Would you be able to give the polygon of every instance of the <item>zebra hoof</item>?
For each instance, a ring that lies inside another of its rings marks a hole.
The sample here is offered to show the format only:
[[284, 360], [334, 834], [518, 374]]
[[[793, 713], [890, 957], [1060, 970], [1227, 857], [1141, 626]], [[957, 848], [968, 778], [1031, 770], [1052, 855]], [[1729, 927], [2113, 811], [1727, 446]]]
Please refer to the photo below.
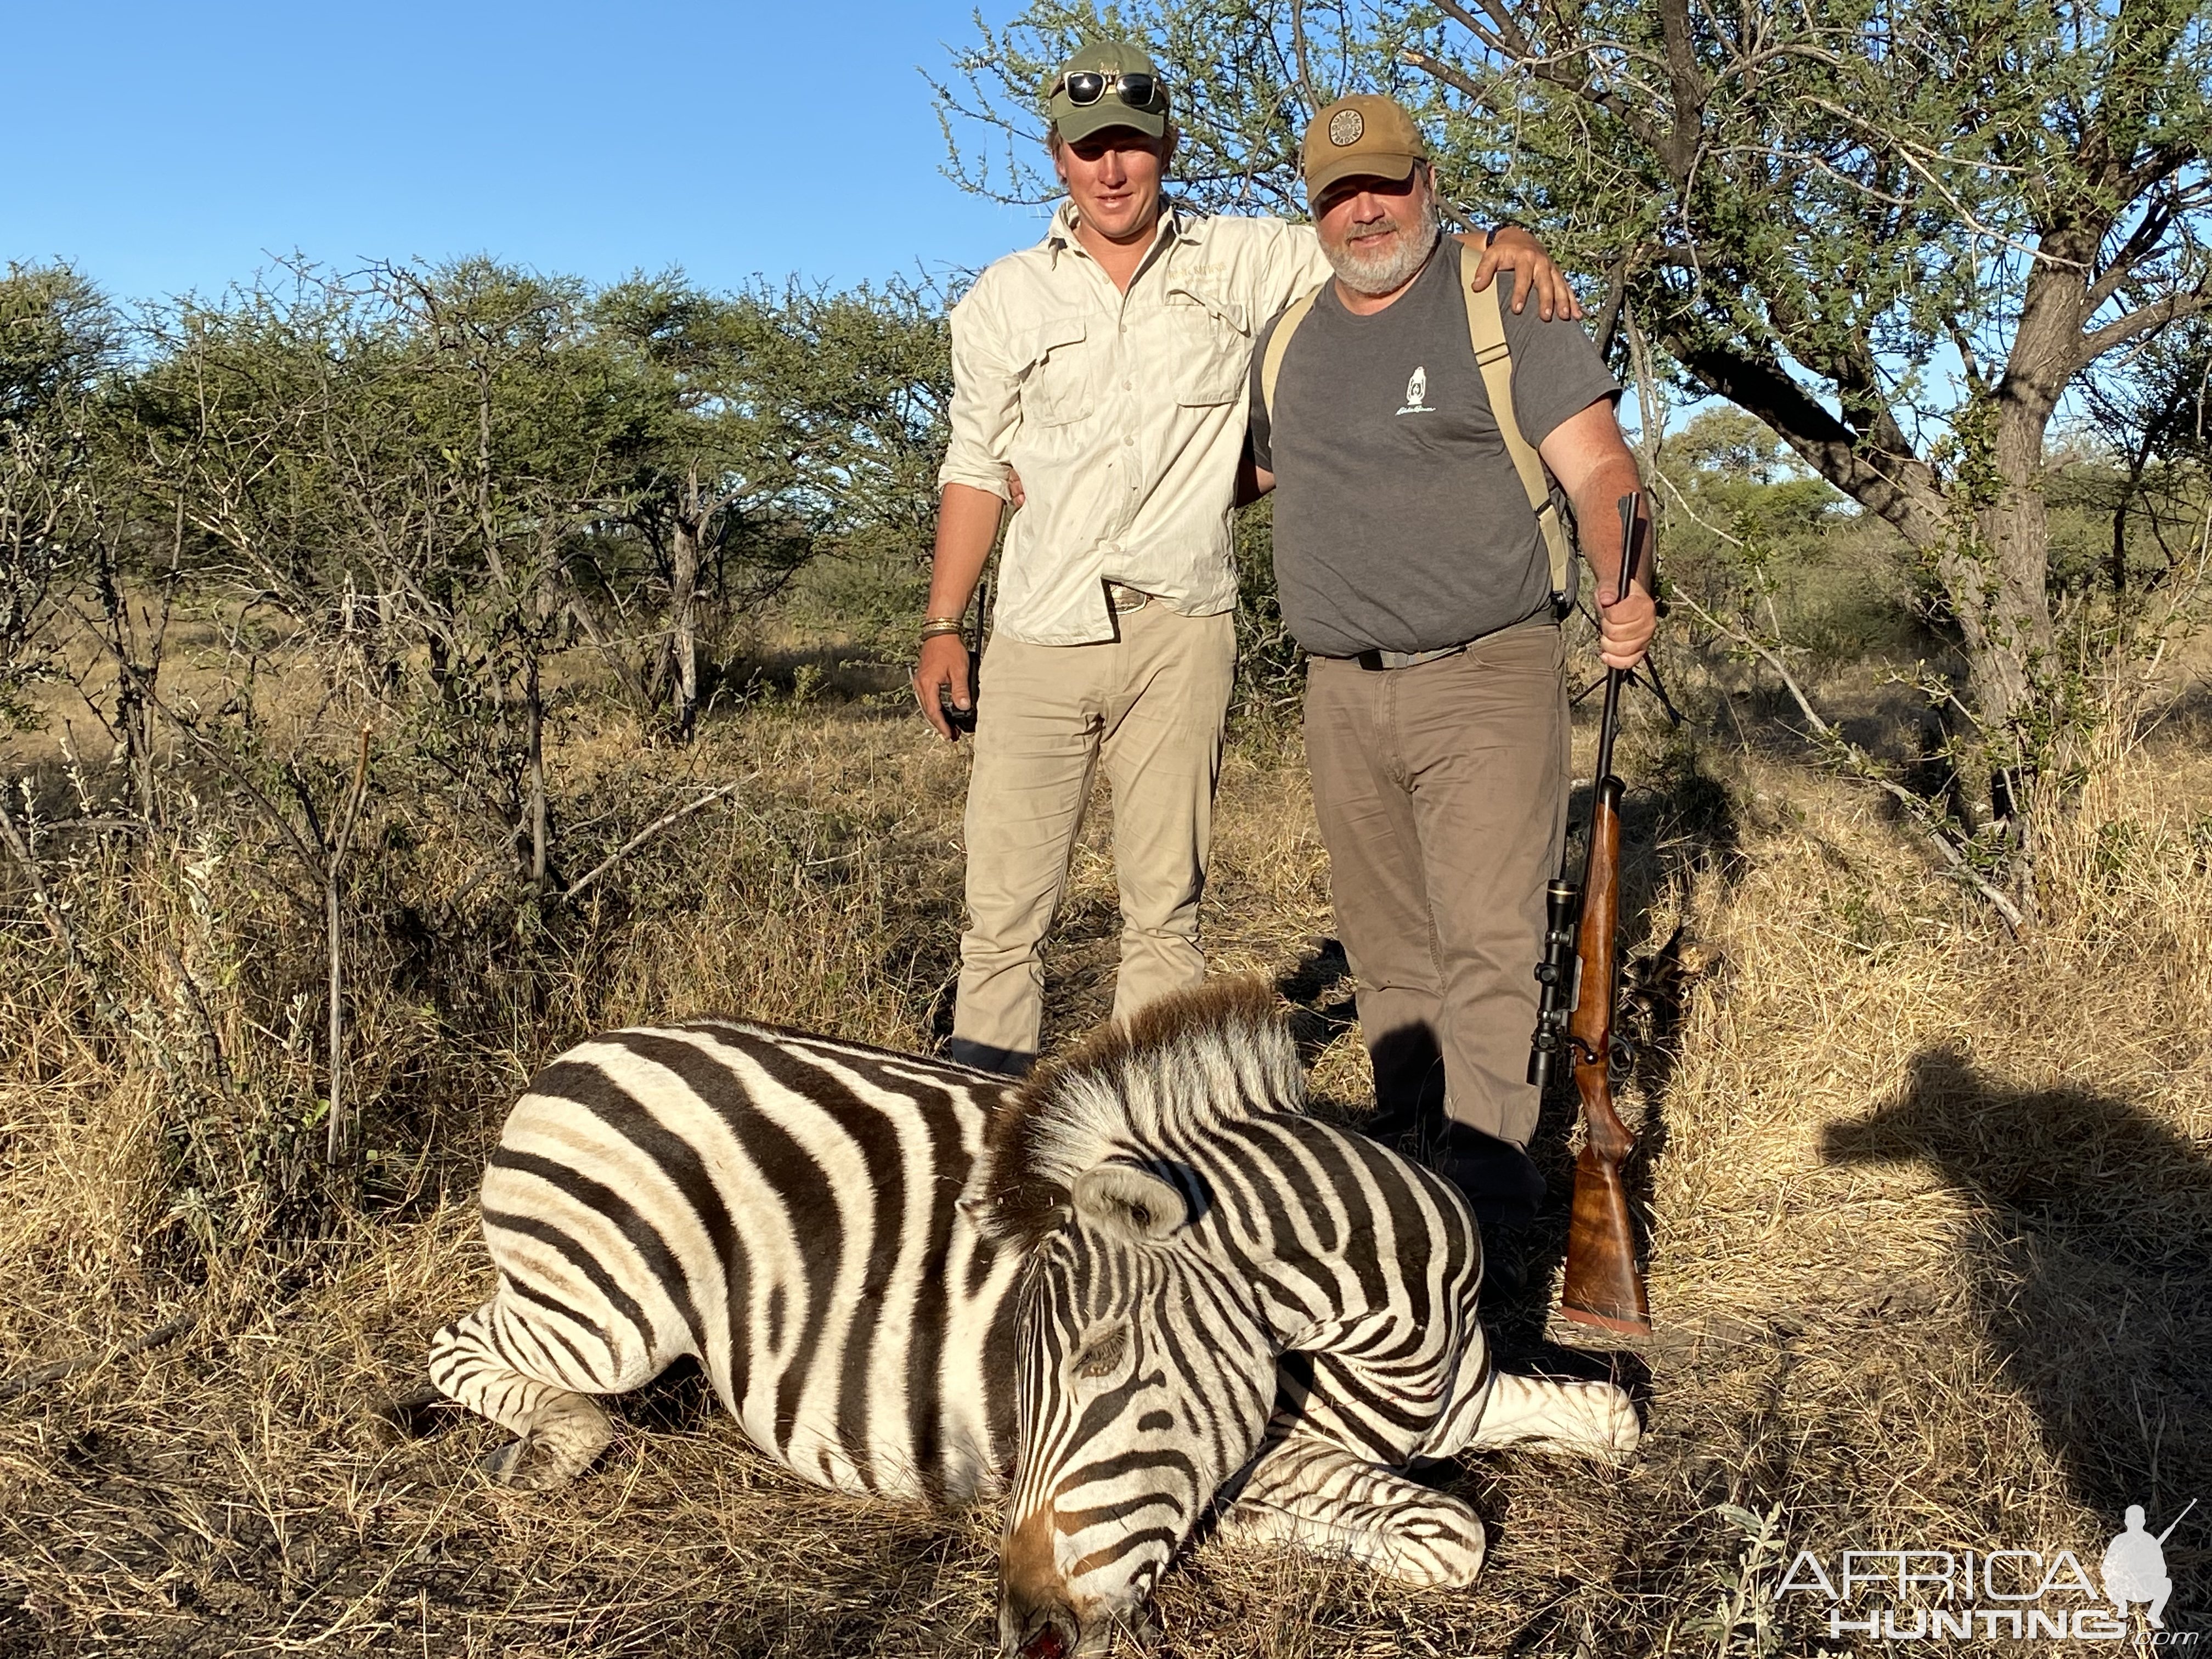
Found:
[[1148, 1605], [1140, 1605], [1124, 1617], [1123, 1632], [1139, 1652], [1149, 1656], [1159, 1653], [1165, 1634], [1164, 1628]]
[[518, 1476], [531, 1443], [525, 1438], [517, 1438], [497, 1448], [477, 1460], [477, 1467], [496, 1484], [513, 1486], [526, 1484]]

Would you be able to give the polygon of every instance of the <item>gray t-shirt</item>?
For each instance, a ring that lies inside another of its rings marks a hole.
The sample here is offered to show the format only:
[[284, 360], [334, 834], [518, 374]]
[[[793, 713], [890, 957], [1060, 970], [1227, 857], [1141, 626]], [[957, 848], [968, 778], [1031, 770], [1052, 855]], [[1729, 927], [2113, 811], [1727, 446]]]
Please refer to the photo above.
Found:
[[[1551, 586], [1544, 539], [1499, 433], [1474, 353], [1459, 286], [1459, 245], [1446, 237], [1414, 283], [1380, 313], [1352, 315], [1328, 284], [1292, 337], [1280, 367], [1272, 422], [1260, 394], [1260, 374], [1275, 323], [1258, 337], [1250, 379], [1250, 441], [1258, 465], [1275, 474], [1273, 558], [1283, 616], [1300, 643], [1315, 655], [1350, 656], [1370, 648], [1418, 652], [1456, 645], [1546, 612]], [[1541, 322], [1534, 302], [1518, 317], [1510, 311], [1512, 273], [1496, 277], [1513, 365], [1513, 403], [1521, 432], [1535, 447], [1568, 418], [1620, 391], [1583, 327], [1565, 319]]]

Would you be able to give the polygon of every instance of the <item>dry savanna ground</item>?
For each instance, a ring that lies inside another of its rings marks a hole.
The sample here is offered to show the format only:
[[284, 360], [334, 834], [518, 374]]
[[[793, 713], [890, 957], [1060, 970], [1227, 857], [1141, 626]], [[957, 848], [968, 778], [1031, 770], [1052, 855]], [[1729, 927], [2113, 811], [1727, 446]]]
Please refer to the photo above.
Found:
[[[88, 965], [64, 962], [9, 868], [0, 888], [0, 1655], [322, 1653], [552, 1656], [976, 1653], [992, 1640], [994, 1516], [869, 1506], [805, 1486], [747, 1449], [693, 1374], [620, 1402], [621, 1439], [594, 1474], [550, 1498], [495, 1488], [472, 1466], [498, 1432], [469, 1419], [406, 1438], [378, 1413], [418, 1378], [427, 1335], [485, 1291], [472, 1178], [506, 1103], [536, 1063], [595, 1027], [723, 1010], [916, 1047], [941, 1034], [955, 940], [963, 757], [935, 743], [890, 689], [805, 669], [726, 704], [689, 750], [653, 746], [621, 717], [575, 704], [555, 758], [562, 821], [628, 831], [687, 781], [744, 787], [639, 850], [582, 905], [549, 919], [472, 881], [435, 803], [375, 799], [351, 904], [356, 1064], [368, 1111], [362, 1176], [334, 1197], [314, 1169], [320, 969], [314, 929], [286, 908], [251, 837], [48, 830], [40, 857]], [[1510, 1363], [1622, 1374], [1649, 1402], [1644, 1454], [1620, 1472], [1499, 1455], [1444, 1474], [1492, 1526], [1492, 1563], [1472, 1594], [1409, 1594], [1330, 1562], [1196, 1547], [1160, 1594], [1168, 1651], [1179, 1656], [1706, 1655], [1876, 1651], [1862, 1634], [1827, 1635], [1825, 1601], [1777, 1589], [1799, 1549], [2073, 1549], [2091, 1568], [2130, 1501], [2164, 1521], [2212, 1486], [2212, 710], [2185, 696], [2136, 743], [2111, 745], [2043, 858], [2043, 918], [2017, 939], [1950, 880], [1875, 792], [1811, 769], [1769, 697], [1686, 684], [1697, 718], [1678, 734], [1639, 703], [1625, 756], [1642, 1054], [1624, 1095], [1643, 1133], [1635, 1188], [1649, 1221], [1655, 1337], [1610, 1346], [1547, 1316], [1565, 1230], [1555, 1205], [1532, 1285], [1493, 1322]], [[1295, 741], [1262, 725], [1241, 731], [1228, 762], [1206, 928], [1217, 970], [1268, 975], [1298, 1007], [1322, 1110], [1356, 1112], [1365, 1083]], [[1055, 1042], [1100, 1015], [1109, 991], [1115, 906], [1103, 812], [1089, 829], [1050, 964]], [[8, 759], [52, 819], [100, 812], [101, 765], [21, 744]], [[2212, 1632], [2212, 1519], [2201, 1508], [2170, 1540], [2174, 1630]], [[1571, 1111], [1554, 1101], [1540, 1143], [1563, 1195]], [[1864, 673], [1825, 688], [1876, 731], [1883, 696]], [[2034, 1652], [2061, 1645], [1991, 1637], [1946, 1650]]]

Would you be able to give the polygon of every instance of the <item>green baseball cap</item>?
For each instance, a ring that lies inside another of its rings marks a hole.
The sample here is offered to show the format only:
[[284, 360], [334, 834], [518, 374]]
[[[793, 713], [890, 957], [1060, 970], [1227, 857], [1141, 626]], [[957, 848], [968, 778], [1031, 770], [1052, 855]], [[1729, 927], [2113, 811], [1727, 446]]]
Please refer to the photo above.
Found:
[[[1062, 141], [1073, 143], [1110, 127], [1128, 127], [1156, 139], [1164, 136], [1168, 115], [1168, 94], [1148, 54], [1138, 45], [1126, 40], [1102, 40], [1087, 43], [1066, 61], [1047, 85], [1046, 111]], [[1150, 90], [1143, 103], [1133, 105], [1126, 100], [1133, 89], [1121, 77], [1133, 77]], [[1088, 101], [1079, 102], [1075, 94], [1090, 89], [1091, 84], [1098, 88]]]

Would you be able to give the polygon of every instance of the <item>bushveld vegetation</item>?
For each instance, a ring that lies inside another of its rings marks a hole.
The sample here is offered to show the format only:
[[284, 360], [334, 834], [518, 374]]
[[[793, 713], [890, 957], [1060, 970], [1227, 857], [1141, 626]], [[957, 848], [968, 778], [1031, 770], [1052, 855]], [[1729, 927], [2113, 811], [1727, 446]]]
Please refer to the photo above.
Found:
[[[67, 271], [18, 270], [5, 286], [9, 695], [0, 981], [0, 1651], [574, 1653], [969, 1651], [990, 1639], [994, 1518], [873, 1509], [807, 1488], [746, 1449], [692, 1375], [621, 1403], [625, 1437], [599, 1474], [550, 1500], [491, 1488], [471, 1466], [495, 1431], [471, 1419], [413, 1440], [381, 1414], [418, 1376], [427, 1334], [483, 1293], [472, 1182], [506, 1104], [537, 1063], [597, 1027], [726, 1010], [924, 1049], [944, 1032], [957, 926], [963, 760], [913, 719], [902, 684], [944, 361], [936, 313], [908, 294], [697, 295], [673, 282], [599, 292], [470, 266], [295, 282], [200, 308], [122, 317]], [[1680, 725], [1639, 699], [1627, 750], [1641, 1158], [1658, 1337], [1607, 1355], [1547, 1321], [1546, 1274], [1495, 1317], [1515, 1363], [1618, 1368], [1649, 1389], [1652, 1438], [1620, 1474], [1503, 1457], [1448, 1474], [1494, 1525], [1494, 1565], [1471, 1596], [1407, 1595], [1328, 1563], [1198, 1550], [1162, 1595], [1173, 1650], [1194, 1654], [1815, 1652], [1827, 1606], [1778, 1589], [1797, 1547], [2100, 1548], [2127, 1501], [2166, 1514], [2212, 1477], [2212, 1409], [2194, 1361], [2211, 1340], [2212, 727], [2179, 593], [2111, 576], [2201, 563], [2202, 477], [2081, 436], [2054, 471], [2060, 602], [2084, 641], [2170, 641], [2081, 658], [2103, 700], [2017, 932], [1935, 849], [1916, 813], [1854, 775], [1845, 741], [1939, 811], [1948, 774], [1917, 668], [1955, 649], [1921, 563], [1743, 417], [1715, 410], [1650, 449], [1677, 606], [1661, 662]], [[1218, 969], [1269, 975], [1298, 1011], [1321, 1109], [1357, 1116], [1367, 1089], [1294, 736], [1295, 674], [1267, 622], [1264, 514], [1248, 522], [1248, 666], [1206, 923]], [[1115, 921], [1103, 823], [1087, 836], [1051, 969], [1054, 1042], [1104, 1012]], [[1539, 1146], [1564, 1192], [1571, 1113], [1555, 1101]], [[2207, 1559], [2184, 1528], [2168, 1548], [2185, 1586]], [[1817, 739], [1776, 662], [1840, 734]]]
[[[550, 1499], [490, 1487], [472, 1467], [496, 1431], [439, 1413], [412, 1438], [384, 1410], [418, 1379], [427, 1335], [484, 1291], [472, 1188], [504, 1109], [537, 1064], [595, 1028], [726, 1011], [923, 1049], [945, 1033], [957, 936], [964, 759], [914, 719], [902, 685], [947, 386], [941, 295], [912, 289], [705, 292], [674, 276], [600, 289], [482, 263], [279, 273], [223, 298], [123, 312], [69, 270], [10, 267], [0, 311], [0, 1654], [421, 1651], [427, 1654], [973, 1652], [991, 1640], [994, 1518], [864, 1506], [800, 1484], [746, 1449], [692, 1374], [618, 1402], [624, 1435], [595, 1475]], [[1607, 1352], [1547, 1318], [1565, 1215], [1493, 1328], [1510, 1364], [1619, 1370], [1648, 1395], [1650, 1437], [1625, 1472], [1503, 1456], [1442, 1473], [1492, 1524], [1492, 1565], [1473, 1595], [1410, 1595], [1328, 1562], [1196, 1548], [1160, 1595], [1170, 1651], [1194, 1656], [1812, 1654], [1867, 1648], [1783, 1581], [1798, 1549], [2100, 1550], [2130, 1502], [2163, 1522], [2212, 1483], [2212, 716], [2199, 612], [2206, 559], [2201, 21], [2185, 8], [1743, 9], [1734, 25], [1681, 6], [1407, 10], [1169, 3], [1127, 9], [1186, 91], [1185, 180], [1202, 200], [1287, 205], [1285, 134], [1330, 87], [1364, 80], [1429, 99], [1462, 206], [1521, 211], [1606, 287], [1597, 319], [1633, 380], [1674, 608], [1658, 655], [1672, 711], [1639, 696], [1626, 743], [1636, 1194], [1649, 1224], [1656, 1337]], [[1265, 507], [1242, 520], [1243, 677], [1204, 921], [1217, 969], [1268, 976], [1294, 1008], [1321, 1110], [1358, 1117], [1368, 1090], [1294, 732], [1299, 677], [1269, 594]], [[1105, 1012], [1115, 915], [1103, 821], [1088, 830], [1048, 966], [1053, 1044]], [[1019, 130], [1035, 75], [1093, 15], [1041, 4], [968, 58], [967, 108]], [[2169, 1540], [2178, 1628], [2204, 1628], [2212, 1555], [2192, 1522]], [[1724, 392], [1761, 415], [1667, 419], [1668, 388]], [[1555, 1100], [1536, 1146], [1564, 1198], [1572, 1122]], [[2057, 351], [2048, 317], [2075, 305], [2094, 351]]]

